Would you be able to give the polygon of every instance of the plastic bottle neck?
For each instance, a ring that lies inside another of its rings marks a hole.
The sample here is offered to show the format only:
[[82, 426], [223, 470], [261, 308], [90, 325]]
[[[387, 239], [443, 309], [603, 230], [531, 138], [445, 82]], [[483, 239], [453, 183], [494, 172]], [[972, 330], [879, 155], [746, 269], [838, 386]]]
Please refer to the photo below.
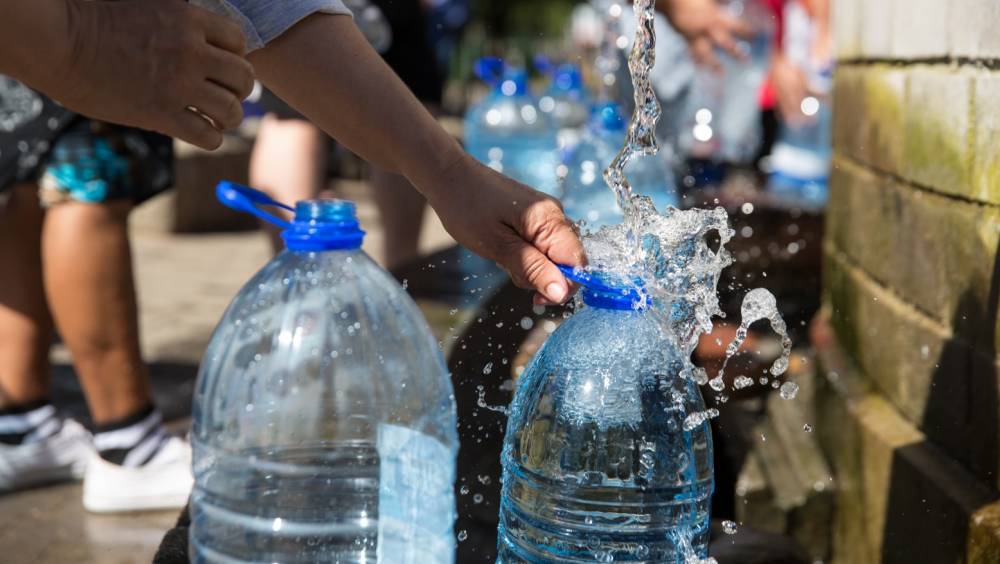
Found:
[[296, 204], [295, 216], [289, 227], [283, 231], [281, 235], [288, 249], [293, 251], [312, 252], [336, 250], [352, 250], [360, 248], [365, 234], [360, 228], [356, 213], [356, 206], [350, 201], [334, 199], [303, 200]]

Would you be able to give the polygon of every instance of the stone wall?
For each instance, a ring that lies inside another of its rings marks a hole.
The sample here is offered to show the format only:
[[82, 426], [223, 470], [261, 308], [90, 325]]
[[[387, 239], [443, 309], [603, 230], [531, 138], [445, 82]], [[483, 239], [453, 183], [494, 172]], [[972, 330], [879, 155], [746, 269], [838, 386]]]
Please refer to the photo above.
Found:
[[837, 482], [837, 502], [832, 534], [833, 561], [848, 563], [885, 562], [1000, 562], [1000, 412], [998, 354], [1000, 347], [1000, 33], [1000, 3], [996, 0], [832, 0], [839, 65], [836, 77], [834, 128], [835, 156], [824, 253], [824, 311], [813, 330], [819, 361], [816, 426]]

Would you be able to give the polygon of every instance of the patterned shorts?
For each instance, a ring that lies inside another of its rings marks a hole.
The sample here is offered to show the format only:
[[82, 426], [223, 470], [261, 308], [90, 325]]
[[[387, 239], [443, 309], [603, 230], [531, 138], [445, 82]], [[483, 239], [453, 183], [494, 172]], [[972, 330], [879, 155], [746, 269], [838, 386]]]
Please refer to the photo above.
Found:
[[47, 205], [70, 200], [95, 203], [113, 199], [125, 199], [139, 203], [169, 188], [173, 181], [172, 164], [172, 142], [170, 138], [152, 132], [95, 121], [73, 113], [53, 101], [10, 78], [0, 75], [0, 195], [12, 185], [27, 182], [38, 182], [42, 202]]

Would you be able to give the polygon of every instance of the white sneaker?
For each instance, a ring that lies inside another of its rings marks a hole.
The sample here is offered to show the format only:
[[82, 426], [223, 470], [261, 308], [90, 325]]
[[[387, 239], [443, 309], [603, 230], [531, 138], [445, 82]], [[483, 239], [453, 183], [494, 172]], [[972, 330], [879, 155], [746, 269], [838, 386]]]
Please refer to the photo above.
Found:
[[54, 482], [78, 480], [83, 477], [89, 460], [95, 453], [90, 433], [74, 420], [65, 419], [59, 432], [40, 441], [21, 445], [0, 445], [0, 493], [26, 488], [31, 486]]
[[193, 485], [191, 466], [191, 448], [189, 443], [177, 437], [167, 439], [155, 456], [141, 467], [124, 467], [102, 460], [94, 451], [84, 477], [83, 490], [83, 505], [88, 511], [100, 513], [125, 512], [161, 509], [178, 509], [185, 506]]

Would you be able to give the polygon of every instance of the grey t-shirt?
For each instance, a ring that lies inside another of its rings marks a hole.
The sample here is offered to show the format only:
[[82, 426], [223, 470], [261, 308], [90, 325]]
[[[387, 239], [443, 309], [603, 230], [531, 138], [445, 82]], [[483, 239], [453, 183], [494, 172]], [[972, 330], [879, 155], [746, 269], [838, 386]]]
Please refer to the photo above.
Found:
[[248, 52], [258, 49], [279, 36], [299, 21], [316, 12], [352, 15], [342, 0], [191, 0], [192, 4], [208, 9], [231, 18], [241, 26], [245, 35]]

